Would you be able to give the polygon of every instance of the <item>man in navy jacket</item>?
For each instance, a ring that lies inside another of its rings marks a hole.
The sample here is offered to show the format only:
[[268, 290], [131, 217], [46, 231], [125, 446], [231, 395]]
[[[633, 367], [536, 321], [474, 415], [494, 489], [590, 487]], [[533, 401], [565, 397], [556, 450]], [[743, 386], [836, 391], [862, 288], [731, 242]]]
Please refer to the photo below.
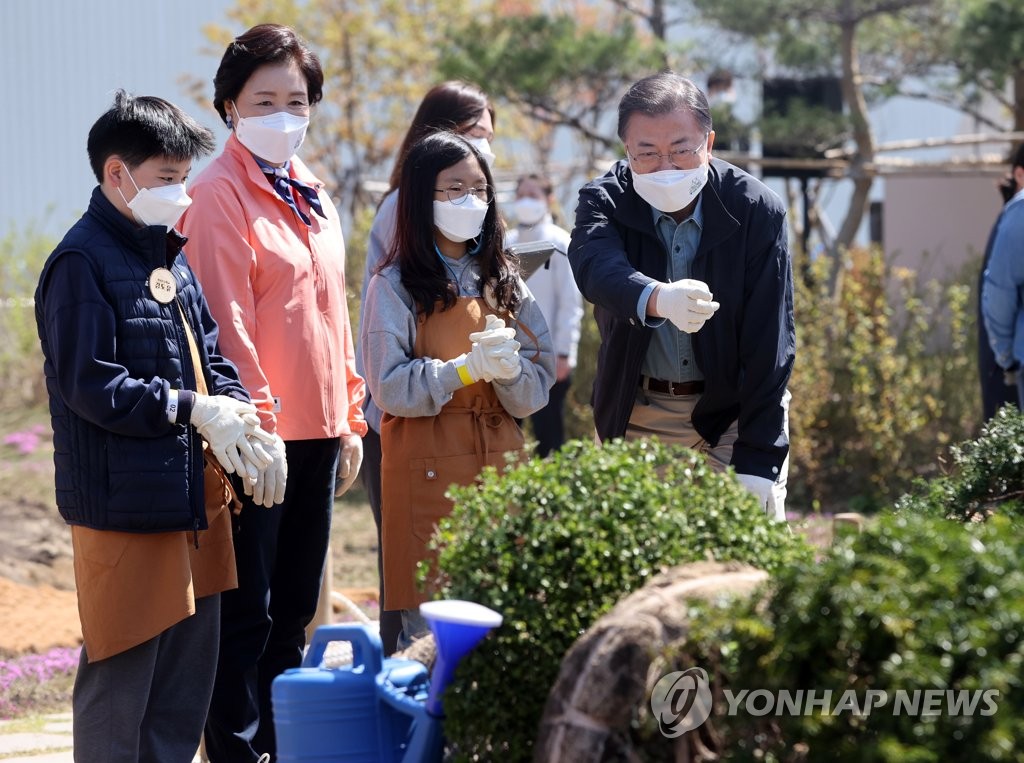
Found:
[[594, 304], [601, 340], [592, 400], [599, 439], [656, 435], [663, 441], [685, 445], [706, 453], [713, 466], [733, 466], [741, 482], [758, 497], [769, 515], [784, 520], [784, 486], [788, 451], [787, 386], [795, 355], [792, 276], [784, 207], [778, 197], [755, 178], [726, 162], [711, 158], [714, 134], [706, 97], [691, 81], [671, 72], [662, 72], [635, 83], [620, 102], [618, 132], [628, 155], [603, 176], [581, 189], [568, 256], [582, 294]]

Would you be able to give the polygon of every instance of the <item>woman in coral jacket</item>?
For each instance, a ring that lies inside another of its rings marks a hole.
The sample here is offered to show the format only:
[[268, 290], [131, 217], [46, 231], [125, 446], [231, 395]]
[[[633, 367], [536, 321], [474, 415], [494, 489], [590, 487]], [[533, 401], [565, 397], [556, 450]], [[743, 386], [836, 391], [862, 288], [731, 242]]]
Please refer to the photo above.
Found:
[[323, 74], [318, 59], [287, 26], [261, 25], [247, 31], [228, 46], [214, 80], [214, 105], [232, 132], [222, 153], [190, 186], [194, 203], [180, 226], [190, 241], [189, 257], [221, 328], [221, 349], [232, 358], [266, 428], [284, 440], [290, 477], [283, 502], [268, 510], [248, 504], [236, 520], [234, 537], [240, 585], [223, 604], [221, 651], [212, 705], [204, 734], [212, 761], [256, 760], [260, 754], [276, 755], [269, 686], [276, 675], [301, 663], [306, 628], [315, 614], [328, 544], [334, 495], [346, 491], [357, 475], [362, 456], [364, 382], [355, 369], [353, 345], [346, 300], [344, 246], [339, 216], [322, 184], [294, 154], [302, 142], [312, 106], [322, 98]]

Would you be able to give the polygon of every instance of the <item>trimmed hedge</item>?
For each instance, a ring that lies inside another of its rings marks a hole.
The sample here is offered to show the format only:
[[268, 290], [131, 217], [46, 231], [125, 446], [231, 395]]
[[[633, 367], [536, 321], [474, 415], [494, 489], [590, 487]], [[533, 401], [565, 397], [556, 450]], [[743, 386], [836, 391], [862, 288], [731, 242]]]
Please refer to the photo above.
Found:
[[450, 491], [456, 505], [434, 536], [440, 578], [433, 581], [445, 598], [471, 599], [504, 614], [504, 625], [463, 661], [445, 698], [445, 731], [459, 759], [529, 761], [541, 713], [565, 652], [590, 624], [628, 593], [644, 585], [654, 575], [679, 563], [709, 558], [747, 562], [773, 573], [813, 556], [810, 547], [784, 524], [775, 524], [760, 511], [754, 498], [729, 475], [714, 472], [700, 454], [650, 441], [594, 443], [575, 440], [546, 460], [530, 459], [501, 474], [488, 468], [478, 483]]
[[[915, 762], [1024, 760], [1019, 740], [1024, 739], [1024, 564], [1017, 527], [1001, 516], [986, 523], [964, 525], [941, 518], [889, 514], [875, 522], [863, 534], [840, 541], [821, 565], [799, 565], [782, 573], [769, 584], [770, 599], [759, 606], [748, 602], [727, 610], [706, 609], [698, 614], [691, 640], [676, 652], [674, 665], [702, 665], [711, 674], [715, 706], [711, 722], [695, 733], [707, 734], [713, 726], [717, 736], [707, 738], [724, 760], [802, 760]], [[832, 690], [829, 711], [795, 715], [788, 711], [756, 716], [743, 701], [734, 715], [727, 715], [726, 688], [736, 697], [741, 690], [787, 691]], [[651, 760], [663, 759], [668, 742], [656, 734], [648, 720], [644, 735]], [[916, 690], [918, 711], [925, 707], [931, 689], [936, 714], [911, 713]], [[858, 706], [839, 710], [844, 692], [852, 691]], [[867, 691], [885, 692], [886, 702], [879, 693], [866, 713]], [[897, 692], [908, 693], [897, 713]], [[960, 701], [960, 714], [950, 711]], [[974, 714], [963, 712], [973, 702]]]

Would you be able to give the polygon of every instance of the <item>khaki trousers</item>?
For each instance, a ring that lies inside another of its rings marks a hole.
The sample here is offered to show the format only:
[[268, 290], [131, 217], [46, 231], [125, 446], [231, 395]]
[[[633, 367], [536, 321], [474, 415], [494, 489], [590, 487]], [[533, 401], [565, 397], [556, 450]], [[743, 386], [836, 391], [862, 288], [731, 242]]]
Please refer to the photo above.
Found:
[[[730, 463], [734, 444], [738, 438], [737, 422], [733, 422], [714, 447], [700, 436], [692, 424], [692, 413], [700, 395], [671, 395], [638, 388], [634, 405], [624, 438], [630, 440], [656, 436], [665, 444], [680, 445], [704, 454], [713, 469], [724, 472]], [[765, 512], [779, 521], [785, 521], [785, 502], [787, 490], [789, 459], [788, 455], [772, 488], [772, 494]], [[784, 428], [788, 437], [789, 427], [789, 408], [791, 396], [788, 389], [783, 396], [784, 415]]]

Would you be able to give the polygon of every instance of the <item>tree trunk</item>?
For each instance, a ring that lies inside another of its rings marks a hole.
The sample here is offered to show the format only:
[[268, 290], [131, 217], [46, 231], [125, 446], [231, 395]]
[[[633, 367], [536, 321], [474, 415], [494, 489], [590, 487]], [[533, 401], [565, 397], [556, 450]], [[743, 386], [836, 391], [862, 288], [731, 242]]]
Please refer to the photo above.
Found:
[[[653, 36], [664, 43], [667, 42], [667, 26], [665, 18], [665, 0], [652, 0], [649, 22]], [[665, 65], [668, 65], [667, 54], [667, 50], [665, 54]]]
[[834, 293], [838, 293], [842, 259], [840, 252], [853, 242], [867, 208], [873, 180], [865, 168], [875, 160], [874, 140], [869, 122], [867, 106], [863, 93], [859, 61], [855, 41], [857, 22], [851, 16], [841, 24], [841, 45], [842, 73], [841, 84], [844, 100], [849, 109], [856, 150], [849, 167], [848, 176], [854, 183], [854, 190], [846, 217], [837, 236], [830, 276], [830, 283]]
[[1014, 101], [1013, 106], [1013, 112], [1014, 120], [1013, 127], [1014, 131], [1024, 131], [1024, 68], [1017, 70], [1014, 75], [1013, 82]]

